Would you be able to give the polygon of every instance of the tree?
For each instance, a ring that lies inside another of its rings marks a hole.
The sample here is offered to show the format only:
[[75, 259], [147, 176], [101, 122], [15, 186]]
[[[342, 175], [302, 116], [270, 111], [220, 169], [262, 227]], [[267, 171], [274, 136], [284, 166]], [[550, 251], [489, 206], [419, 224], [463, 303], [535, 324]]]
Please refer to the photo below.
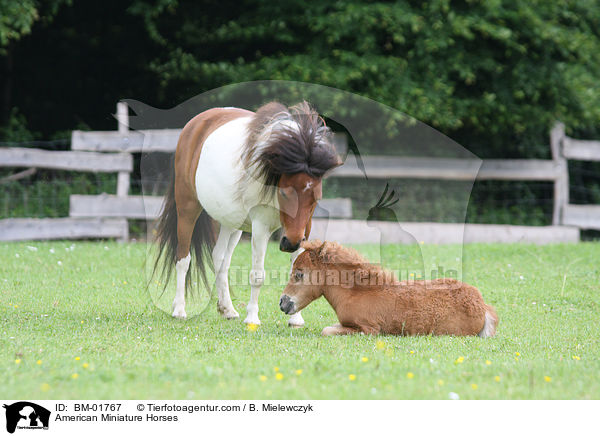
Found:
[[445, 132], [477, 153], [488, 156], [548, 156], [547, 132], [555, 119], [562, 119], [570, 129], [594, 130], [600, 123], [600, 89], [597, 85], [600, 74], [600, 3], [596, 1], [452, 1], [448, 0], [383, 2], [362, 0], [310, 2], [297, 1], [279, 2], [256, 0], [241, 5], [226, 0], [197, 3], [190, 0], [163, 0], [154, 5], [138, 0], [129, 10], [144, 17], [148, 35], [163, 47], [153, 58], [150, 67], [160, 81], [162, 94], [184, 98], [227, 83], [260, 79], [287, 79], [323, 84], [362, 94], [398, 109]]

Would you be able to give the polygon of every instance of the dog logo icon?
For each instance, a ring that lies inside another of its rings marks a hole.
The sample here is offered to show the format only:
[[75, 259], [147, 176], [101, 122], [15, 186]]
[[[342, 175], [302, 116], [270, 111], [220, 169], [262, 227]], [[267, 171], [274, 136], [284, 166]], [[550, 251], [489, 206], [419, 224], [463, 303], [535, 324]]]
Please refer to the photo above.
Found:
[[45, 408], [30, 402], [23, 401], [21, 402], [17, 402], [10, 405], [2, 405], [6, 410], [6, 428], [9, 433], [14, 433], [17, 428], [22, 429], [48, 429], [50, 416], [51, 412]]

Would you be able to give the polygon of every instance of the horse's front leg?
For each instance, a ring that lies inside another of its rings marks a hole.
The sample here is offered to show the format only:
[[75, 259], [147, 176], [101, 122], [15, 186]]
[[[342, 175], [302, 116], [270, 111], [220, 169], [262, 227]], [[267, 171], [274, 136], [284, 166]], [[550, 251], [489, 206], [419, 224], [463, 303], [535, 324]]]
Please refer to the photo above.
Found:
[[[300, 311], [299, 311], [292, 315], [291, 314], [288, 321], [288, 325], [295, 328], [298, 327], [303, 327], [305, 323]], [[304, 250], [303, 248], [300, 248], [291, 254], [291, 258], [290, 275], [293, 268], [293, 266], [296, 259]]]
[[247, 315], [244, 322], [248, 324], [260, 324], [258, 313], [259, 309], [258, 300], [260, 289], [265, 279], [264, 261], [268, 243], [271, 233], [268, 227], [258, 221], [253, 221], [252, 226], [252, 236], [251, 240], [252, 252], [252, 267], [249, 278], [251, 290], [250, 300], [247, 307]]

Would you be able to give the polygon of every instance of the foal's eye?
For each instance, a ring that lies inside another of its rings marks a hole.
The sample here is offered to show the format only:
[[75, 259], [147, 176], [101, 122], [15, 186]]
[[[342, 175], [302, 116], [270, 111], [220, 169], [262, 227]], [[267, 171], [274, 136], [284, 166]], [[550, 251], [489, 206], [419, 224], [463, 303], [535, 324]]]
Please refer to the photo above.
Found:
[[284, 190], [282, 189], [279, 190], [281, 196], [284, 198], [287, 198], [287, 196]]
[[294, 275], [294, 277], [295, 281], [299, 281], [303, 279], [304, 273], [300, 271], [296, 271]]

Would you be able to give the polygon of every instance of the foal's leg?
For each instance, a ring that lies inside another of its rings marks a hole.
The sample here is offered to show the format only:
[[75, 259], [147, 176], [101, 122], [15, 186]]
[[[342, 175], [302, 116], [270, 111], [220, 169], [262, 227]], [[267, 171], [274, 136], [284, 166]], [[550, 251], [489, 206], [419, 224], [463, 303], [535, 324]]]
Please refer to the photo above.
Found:
[[258, 313], [259, 309], [258, 304], [258, 299], [261, 287], [264, 282], [265, 277], [264, 262], [268, 241], [271, 233], [267, 227], [256, 219], [252, 224], [252, 237], [251, 241], [252, 249], [252, 269], [250, 273], [250, 278], [251, 293], [250, 300], [247, 307], [247, 315], [244, 322], [248, 324], [260, 324]]
[[353, 328], [345, 327], [340, 324], [335, 325], [326, 327], [322, 330], [321, 334], [324, 336], [343, 335], [356, 334], [360, 332], [359, 330]]
[[187, 315], [185, 311], [185, 288], [186, 276], [189, 269], [191, 257], [190, 250], [191, 240], [195, 225], [201, 211], [200, 205], [195, 202], [189, 202], [186, 207], [177, 208], [177, 239], [178, 241], [176, 253], [176, 276], [177, 282], [176, 293], [173, 305], [173, 311], [172, 316], [178, 318], [185, 319]]
[[239, 318], [239, 314], [234, 308], [230, 297], [228, 281], [228, 273], [232, 255], [235, 248], [241, 236], [242, 231], [221, 226], [220, 232], [215, 246], [212, 253], [215, 270], [216, 280], [216, 285], [218, 296], [217, 310], [227, 319]]
[[[291, 327], [303, 327], [305, 323], [300, 311], [290, 316], [287, 324]], [[291, 254], [291, 258], [290, 275], [293, 268], [293, 265], [296, 259], [305, 249], [300, 248]]]

